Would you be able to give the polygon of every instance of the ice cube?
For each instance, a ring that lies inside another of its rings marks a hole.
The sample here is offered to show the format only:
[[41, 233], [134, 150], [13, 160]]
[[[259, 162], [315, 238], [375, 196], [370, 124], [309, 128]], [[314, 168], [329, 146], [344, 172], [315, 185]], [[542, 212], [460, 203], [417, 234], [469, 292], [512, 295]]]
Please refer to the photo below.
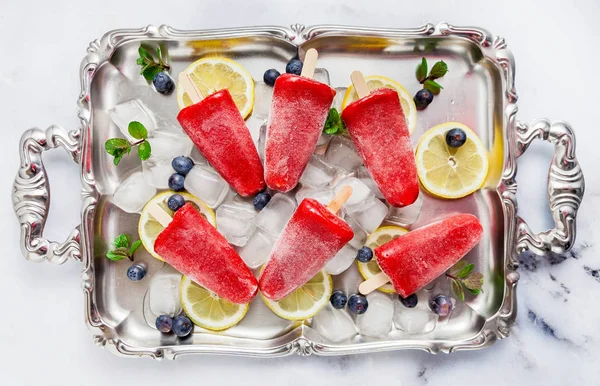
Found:
[[185, 178], [184, 188], [190, 193], [206, 203], [209, 207], [214, 208], [218, 206], [225, 198], [229, 190], [229, 185], [211, 168], [207, 166], [195, 165]]
[[152, 278], [148, 288], [149, 306], [151, 311], [155, 316], [164, 315], [175, 316], [181, 313], [182, 308], [181, 306], [179, 289], [182, 275], [175, 272], [164, 273], [160, 272]]
[[156, 129], [156, 126], [150, 110], [140, 99], [135, 99], [124, 103], [122, 103], [109, 110], [109, 114], [111, 119], [117, 126], [128, 141], [133, 142], [138, 140], [130, 135], [128, 129], [129, 123], [133, 121], [137, 121], [143, 124], [149, 134]]
[[354, 235], [353, 239], [347, 244], [358, 250], [364, 246], [368, 236], [367, 232], [363, 229], [353, 217], [346, 215], [344, 218], [345, 221], [350, 227], [353, 231]]
[[295, 201], [287, 195], [280, 193], [276, 193], [271, 199], [265, 208], [260, 212], [256, 218], [256, 225], [263, 230], [269, 233], [273, 236], [278, 237], [281, 233], [294, 212], [296, 207]]
[[114, 193], [112, 202], [118, 207], [126, 212], [133, 213], [141, 213], [141, 211], [145, 205], [156, 193], [156, 188], [147, 184], [142, 172], [135, 172], [117, 187]]
[[219, 206], [216, 212], [217, 229], [225, 238], [228, 242], [234, 245], [241, 246], [246, 245], [249, 237], [255, 228], [254, 218], [256, 217], [257, 213], [252, 204], [245, 203], [238, 201], [232, 201]]
[[328, 303], [313, 319], [311, 327], [325, 338], [333, 342], [341, 342], [354, 337], [357, 333], [356, 327], [352, 319], [345, 310], [339, 310], [334, 308]]
[[357, 249], [348, 244], [347, 244], [326, 264], [324, 268], [326, 272], [332, 275], [337, 275], [343, 272], [349, 268], [355, 260], [357, 252]]
[[334, 192], [330, 189], [325, 187], [326, 188], [320, 188], [316, 189], [309, 187], [303, 187], [298, 190], [295, 197], [298, 205], [306, 198], [310, 198], [314, 199], [320, 203], [326, 205], [332, 200], [334, 196]]
[[259, 131], [259, 135], [257, 147], [260, 159], [264, 161], [265, 149], [266, 141], [267, 123], [265, 123], [260, 127]]
[[[408, 308], [402, 305], [399, 300], [395, 299], [394, 302], [394, 315], [393, 319], [395, 327], [409, 334], [416, 334], [427, 333], [433, 331], [437, 324], [438, 316], [429, 310], [426, 305], [419, 304], [414, 308]], [[421, 299], [420, 303], [425, 302], [425, 299]]]
[[175, 172], [171, 164], [171, 160], [159, 158], [152, 156], [147, 160], [142, 163], [143, 176], [149, 186], [153, 186], [159, 189], [164, 189], [168, 188], [168, 179]]
[[157, 130], [147, 139], [151, 146], [151, 154], [156, 157], [171, 160], [176, 157], [181, 156], [189, 156], [194, 146], [190, 138], [186, 135], [172, 133], [172, 132]]
[[389, 210], [385, 221], [404, 227], [411, 225], [416, 222], [419, 216], [423, 201], [422, 194], [419, 194], [417, 200], [412, 204], [405, 207], [399, 208], [389, 205]]
[[330, 141], [325, 154], [325, 160], [329, 163], [344, 170], [349, 172], [355, 169], [363, 163], [355, 148], [351, 140], [340, 135], [336, 135]]
[[245, 122], [251, 135], [253, 141], [256, 146], [257, 146], [260, 136], [260, 129], [263, 124], [266, 124], [266, 120], [263, 118], [257, 118], [256, 116], [252, 115], [248, 118], [247, 118]]
[[368, 233], [371, 233], [379, 227], [387, 215], [388, 209], [384, 203], [373, 196], [371, 199], [358, 205], [358, 207], [353, 207], [353, 213], [346, 212]]
[[193, 146], [190, 155], [189, 155], [192, 159], [196, 165], [206, 165], [209, 163], [208, 162], [201, 152], [196, 148], [198, 147]]
[[328, 70], [324, 68], [315, 68], [313, 78], [313, 80], [323, 83], [327, 85], [330, 85], [330, 78]]
[[140, 85], [135, 85], [132, 90], [131, 95], [141, 100], [149, 109], [156, 125], [156, 130], [167, 131], [182, 135], [184, 134], [183, 130], [176, 118], [180, 110], [177, 102], [177, 98], [168, 98], [157, 92], [151, 87], [145, 84]]
[[374, 193], [376, 197], [380, 199], [385, 199], [379, 188], [364, 165], [356, 169], [355, 173], [357, 178], [362, 182], [369, 187], [370, 190]]
[[394, 314], [394, 304], [388, 295], [376, 291], [367, 295], [368, 305], [367, 311], [363, 314], [356, 317], [357, 325], [359, 330], [362, 335], [381, 338], [385, 337], [390, 333], [392, 326], [392, 322]]
[[263, 82], [256, 82], [255, 87], [255, 97], [254, 106], [253, 110], [252, 115], [258, 118], [267, 119], [268, 117], [271, 106], [271, 102], [273, 94], [273, 87], [268, 85]]
[[356, 210], [360, 210], [361, 205], [374, 197], [374, 195], [367, 185], [366, 185], [356, 177], [348, 177], [342, 179], [337, 182], [335, 189], [336, 194], [345, 186], [350, 186], [352, 189], [352, 194], [346, 202], [344, 207], [345, 207], [348, 213], [352, 213]]
[[255, 228], [254, 232], [250, 236], [247, 242], [239, 251], [239, 253], [242, 258], [250, 268], [256, 268], [263, 264], [267, 260], [277, 238], [259, 228]]
[[303, 186], [307, 186], [315, 188], [323, 187], [330, 183], [336, 175], [337, 169], [326, 162], [322, 156], [316, 155], [313, 154], [306, 167], [299, 181]]
[[337, 87], [339, 88], [335, 88], [336, 94], [333, 101], [332, 107], [337, 109], [340, 114], [341, 114], [342, 110], [342, 103], [345, 96], [346, 90], [347, 92], [347, 87]]

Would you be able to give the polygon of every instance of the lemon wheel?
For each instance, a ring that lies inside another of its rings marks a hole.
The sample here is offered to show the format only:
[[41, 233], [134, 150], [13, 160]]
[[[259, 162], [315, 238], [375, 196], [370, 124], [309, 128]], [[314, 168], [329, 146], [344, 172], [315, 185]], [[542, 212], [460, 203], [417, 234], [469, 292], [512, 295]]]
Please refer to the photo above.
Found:
[[[388, 242], [401, 235], [408, 233], [406, 229], [396, 226], [384, 226], [377, 229], [372, 233], [370, 234], [365, 243], [365, 245], [373, 250], [379, 246]], [[364, 263], [357, 261], [358, 270], [365, 280], [367, 280], [381, 272], [381, 270], [374, 257], [369, 263]], [[378, 288], [379, 291], [386, 293], [395, 293], [393, 285], [389, 283]]]
[[[448, 122], [441, 125], [436, 126], [425, 133], [420, 140], [415, 154], [418, 175], [422, 185], [427, 191], [436, 196], [448, 199], [454, 199], [466, 196], [481, 188], [485, 181], [488, 171], [488, 163], [487, 152], [477, 135], [469, 128], [463, 124], [456, 122]], [[453, 128], [462, 129], [466, 134], [466, 142], [458, 148], [449, 147], [446, 142], [446, 133]]]
[[[154, 251], [154, 243], [159, 234], [164, 228], [149, 212], [147, 208], [151, 205], [158, 205], [171, 216], [175, 213], [169, 209], [167, 203], [168, 198], [175, 193], [171, 191], [166, 191], [158, 194], [151, 199], [146, 205], [142, 211], [138, 225], [138, 233], [144, 247], [152, 256], [162, 261], [164, 260]], [[192, 204], [213, 226], [216, 226], [216, 217], [214, 211], [208, 207], [205, 203], [196, 197], [186, 192], [179, 192], [178, 194], [182, 195], [185, 201]]]
[[[191, 80], [194, 84], [203, 98], [219, 90], [226, 89], [230, 92], [236, 105], [240, 111], [241, 115], [245, 118], [249, 116], [252, 110], [254, 102], [254, 81], [248, 71], [238, 63], [230, 59], [224, 58], [203, 58], [194, 62], [183, 71], [189, 75]], [[177, 86], [177, 100], [180, 108], [182, 109], [192, 104], [191, 100], [180, 85]]]
[[[412, 134], [416, 126], [417, 118], [417, 109], [411, 94], [399, 83], [387, 77], [376, 75], [366, 76], [365, 79], [370, 91], [372, 91], [383, 87], [392, 89], [397, 91], [399, 96], [400, 100], [406, 119], [410, 134]], [[358, 99], [358, 96], [353, 85], [350, 85], [346, 91], [342, 103], [342, 110], [352, 102]]]

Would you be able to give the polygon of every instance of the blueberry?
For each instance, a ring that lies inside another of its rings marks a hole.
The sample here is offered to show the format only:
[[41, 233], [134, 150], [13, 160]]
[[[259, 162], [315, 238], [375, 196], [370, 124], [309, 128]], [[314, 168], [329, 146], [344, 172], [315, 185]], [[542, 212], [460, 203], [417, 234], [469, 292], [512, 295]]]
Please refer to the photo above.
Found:
[[174, 87], [174, 83], [172, 79], [167, 72], [160, 72], [154, 76], [153, 83], [156, 90], [160, 93], [165, 94], [169, 94], [173, 91]]
[[405, 298], [399, 295], [399, 301], [407, 308], [415, 308], [418, 303], [418, 299], [416, 295], [417, 294], [412, 294]]
[[426, 89], [420, 89], [416, 94], [414, 98], [414, 101], [416, 106], [418, 110], [422, 110], [426, 108], [433, 100], [434, 96], [432, 92]]
[[174, 191], [180, 191], [184, 190], [184, 185], [185, 177], [182, 175], [177, 173], [173, 173], [169, 178], [168, 183], [169, 188]]
[[187, 175], [192, 168], [193, 168], [194, 164], [193, 160], [189, 157], [183, 156], [179, 156], [173, 159], [171, 164], [174, 170], [178, 173], [182, 175]]
[[263, 77], [264, 83], [270, 86], [274, 86], [276, 80], [280, 75], [279, 71], [278, 71], [274, 69], [269, 69], [264, 73]]
[[348, 307], [350, 311], [356, 314], [362, 314], [366, 312], [368, 307], [368, 301], [366, 297], [362, 295], [358, 294], [353, 294], [349, 297], [348, 302]]
[[268, 204], [271, 199], [271, 195], [268, 192], [264, 191], [259, 193], [255, 196], [253, 200], [253, 204], [256, 209], [260, 211], [261, 210]]
[[334, 291], [330, 298], [330, 301], [333, 307], [337, 309], [342, 309], [346, 305], [347, 301], [348, 300], [346, 295], [340, 290], [335, 290], [337, 291]]
[[438, 315], [443, 317], [448, 316], [451, 312], [453, 308], [451, 300], [448, 296], [444, 295], [438, 295], [430, 300], [429, 305], [432, 311]]
[[363, 263], [367, 263], [372, 260], [373, 256], [373, 251], [368, 247], [365, 246], [358, 250], [356, 258], [359, 261]]
[[185, 205], [185, 199], [179, 194], [174, 194], [168, 198], [167, 204], [169, 209], [175, 212], [176, 211]]
[[300, 75], [302, 70], [303, 64], [300, 60], [296, 59], [292, 59], [287, 63], [286, 68], [286, 73], [292, 73], [290, 74]]
[[127, 273], [127, 277], [132, 281], [139, 281], [143, 279], [145, 277], [146, 273], [146, 269], [144, 265], [140, 264], [134, 264], [128, 268]]
[[173, 320], [170, 316], [166, 315], [160, 315], [156, 320], [155, 324], [157, 329], [161, 332], [164, 333], [170, 333], [172, 330], [173, 324]]
[[190, 319], [186, 316], [182, 315], [183, 316], [178, 316], [174, 319], [172, 327], [173, 332], [179, 337], [183, 338], [189, 335], [193, 329], [193, 325]]
[[466, 142], [467, 136], [464, 130], [463, 130], [459, 128], [455, 128], [446, 132], [446, 141], [447, 145], [453, 148], [457, 148], [462, 146]]

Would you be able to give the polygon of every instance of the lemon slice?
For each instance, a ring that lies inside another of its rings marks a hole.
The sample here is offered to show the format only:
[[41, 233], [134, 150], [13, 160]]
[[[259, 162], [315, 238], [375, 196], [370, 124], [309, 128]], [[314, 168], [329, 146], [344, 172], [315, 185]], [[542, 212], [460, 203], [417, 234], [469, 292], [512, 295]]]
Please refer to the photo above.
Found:
[[[417, 109], [411, 94], [399, 83], [387, 77], [376, 75], [366, 76], [365, 79], [370, 91], [372, 91], [384, 87], [396, 90], [398, 93], [402, 107], [410, 133], [412, 134], [416, 126], [417, 116]], [[354, 89], [354, 85], [350, 85], [345, 94], [342, 103], [342, 110], [352, 102], [358, 99], [358, 96]]]
[[261, 294], [262, 297], [267, 306], [277, 315], [282, 318], [289, 320], [304, 320], [312, 317], [318, 313], [327, 303], [332, 293], [332, 289], [333, 285], [331, 276], [323, 271], [321, 271], [301, 287], [284, 298], [279, 301], [273, 301], [268, 299]]
[[[138, 233], [144, 247], [152, 256], [162, 261], [160, 257], [154, 250], [154, 243], [160, 232], [164, 229], [162, 225], [151, 216], [147, 208], [152, 204], [157, 204], [172, 216], [173, 212], [168, 208], [167, 203], [168, 198], [176, 192], [170, 191], [165, 191], [154, 196], [146, 205], [142, 211], [138, 225]], [[205, 203], [196, 197], [186, 192], [179, 192], [178, 194], [182, 195], [186, 202], [190, 203], [214, 226], [216, 226], [216, 217], [214, 211], [208, 207]]]
[[[408, 233], [406, 229], [396, 226], [384, 226], [377, 229], [372, 233], [370, 234], [365, 243], [365, 245], [373, 250], [379, 246], [388, 242], [401, 235]], [[372, 260], [367, 263], [363, 263], [357, 260], [358, 270], [365, 280], [366, 280], [380, 273], [381, 270], [374, 257]], [[378, 290], [387, 293], [395, 293], [393, 285], [389, 283], [378, 288]]]
[[183, 310], [193, 323], [203, 328], [214, 331], [219, 331], [224, 330], [233, 326], [240, 322], [246, 314], [250, 304], [239, 304], [233, 303], [219, 297], [210, 291], [192, 281], [187, 277], [183, 276], [180, 286], [180, 297]]
[[[477, 190], [484, 184], [488, 170], [488, 162], [487, 153], [482, 143], [475, 133], [465, 125], [455, 122], [448, 122], [443, 124], [436, 126], [425, 133], [418, 144], [416, 152], [416, 162], [419, 178], [425, 189], [434, 195], [444, 198], [454, 199], [466, 196]], [[452, 148], [447, 145], [445, 137], [447, 131], [454, 128], [459, 128], [465, 131], [467, 138], [466, 142], [458, 148]]]
[[[203, 98], [217, 91], [224, 89], [228, 89], [234, 100], [242, 116], [245, 118], [249, 116], [252, 110], [254, 102], [254, 80], [245, 68], [238, 63], [230, 59], [224, 58], [203, 58], [194, 62], [183, 71], [189, 75], [192, 81]], [[192, 102], [182, 87], [178, 84], [177, 91], [177, 100], [180, 108], [182, 109], [192, 104]]]

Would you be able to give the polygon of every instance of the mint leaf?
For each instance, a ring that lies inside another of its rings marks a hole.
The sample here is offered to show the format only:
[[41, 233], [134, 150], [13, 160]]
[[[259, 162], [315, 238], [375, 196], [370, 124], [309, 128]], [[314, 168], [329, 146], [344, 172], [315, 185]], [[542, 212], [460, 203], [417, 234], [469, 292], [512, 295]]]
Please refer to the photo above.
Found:
[[463, 284], [467, 289], [474, 290], [480, 290], [482, 287], [483, 283], [483, 279], [484, 279], [482, 274], [478, 272], [474, 272], [466, 278], [461, 280]]
[[423, 57], [421, 62], [418, 66], [416, 70], [416, 76], [417, 80], [421, 83], [423, 83], [427, 77], [427, 73], [428, 69], [427, 61], [425, 57]]
[[464, 291], [461, 284], [457, 280], [453, 279], [451, 279], [451, 288], [454, 295], [460, 300], [464, 302], [465, 298], [464, 295]]
[[138, 49], [138, 53], [140, 57], [141, 58], [145, 60], [145, 61], [152, 62], [154, 61], [154, 59], [147, 49], [140, 45], [140, 46]]
[[143, 124], [137, 121], [133, 121], [129, 123], [128, 127], [128, 131], [131, 136], [136, 139], [146, 139], [148, 135], [147, 129], [145, 128]]
[[427, 79], [424, 83], [424, 88], [429, 90], [430, 91], [435, 95], [438, 95], [443, 88], [441, 85], [434, 81], [430, 79]]
[[157, 64], [150, 64], [142, 68], [141, 74], [143, 75], [146, 80], [151, 81], [152, 81], [155, 75], [161, 72], [162, 72], [162, 67]]
[[147, 141], [143, 141], [145, 142], [140, 143], [137, 150], [138, 150], [138, 154], [139, 158], [143, 161], [147, 160], [150, 157], [151, 153], [151, 147], [149, 142]]
[[332, 135], [337, 135], [343, 133], [346, 129], [344, 124], [337, 109], [331, 108], [329, 111], [323, 130], [324, 133]]
[[133, 244], [129, 250], [130, 257], [131, 256], [132, 256], [142, 243], [141, 240], [137, 240], [137, 241], [133, 243]]
[[126, 151], [130, 146], [127, 140], [120, 138], [113, 138], [108, 140], [107, 140], [105, 144], [105, 149], [107, 153], [113, 156], [116, 156]]
[[140, 57], [141, 58], [137, 58], [136, 62], [138, 65], [142, 65], [142, 67], [145, 63], [144, 59]]
[[429, 75], [429, 78], [433, 80], [439, 78], [443, 77], [448, 71], [448, 67], [446, 63], [443, 61], [438, 61], [433, 66]]
[[115, 253], [115, 251], [109, 251], [106, 253], [106, 257], [111, 260], [114, 261], [118, 261], [122, 260], [127, 256], [124, 256], [120, 254]]
[[457, 273], [456, 276], [460, 279], [462, 279], [468, 277], [474, 269], [474, 264], [468, 264]]
[[120, 234], [120, 235], [116, 237], [113, 243], [116, 248], [128, 248], [129, 246], [129, 239], [127, 235], [125, 234]]
[[476, 296], [483, 292], [481, 289], [472, 290], [472, 289], [467, 288], [467, 292], [468, 291], [472, 294]]
[[460, 261], [456, 263], [453, 267], [448, 270], [447, 274], [451, 276], [456, 276], [463, 268], [469, 264], [468, 262], [464, 260], [460, 260]]

